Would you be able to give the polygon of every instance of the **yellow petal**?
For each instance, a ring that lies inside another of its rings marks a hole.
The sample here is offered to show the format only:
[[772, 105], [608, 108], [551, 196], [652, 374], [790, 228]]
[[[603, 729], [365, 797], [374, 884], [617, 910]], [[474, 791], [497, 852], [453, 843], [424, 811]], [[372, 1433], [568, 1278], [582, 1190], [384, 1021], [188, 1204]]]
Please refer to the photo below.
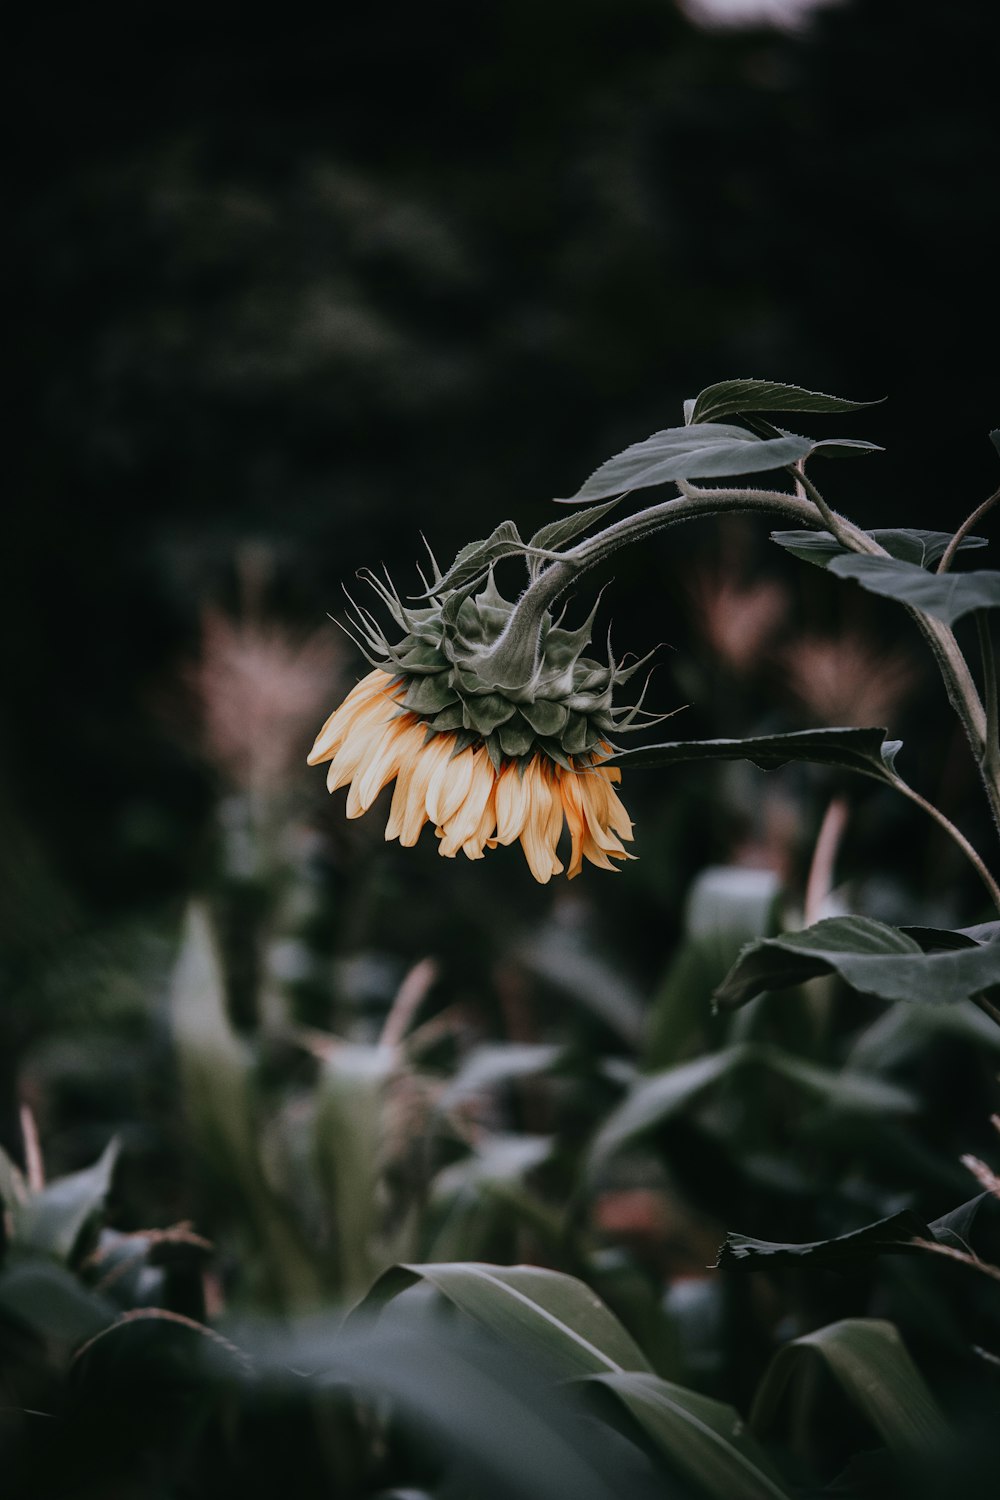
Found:
[[521, 835], [529, 811], [530, 799], [527, 771], [522, 771], [517, 763], [509, 762], [502, 770], [496, 786], [496, 807], [497, 819], [496, 842], [503, 845], [511, 844]]
[[[529, 764], [522, 778], [529, 792], [528, 812], [521, 835], [521, 842], [531, 872], [538, 883], [547, 883], [551, 876], [562, 872], [563, 867], [556, 856], [555, 849], [562, 823], [562, 809], [541, 757], [536, 756]], [[554, 819], [554, 805], [558, 802], [558, 817]]]
[[[473, 767], [473, 751], [467, 748], [438, 765], [428, 785], [426, 801], [428, 814], [436, 824], [443, 827], [451, 816], [462, 806], [470, 786]], [[456, 743], [452, 735], [452, 744]]]
[[384, 700], [386, 708], [391, 713], [395, 700], [385, 691], [393, 679], [385, 672], [376, 669], [354, 687], [338, 708], [327, 720], [320, 732], [307, 759], [308, 764], [313, 765], [329, 759], [337, 750], [360, 714], [371, 711], [374, 700]]
[[[485, 813], [496, 781], [496, 775], [485, 749], [481, 747], [471, 754], [471, 765], [469, 785], [462, 802], [443, 825], [443, 842], [442, 853], [453, 854], [475, 836]], [[479, 846], [481, 854], [483, 839]]]

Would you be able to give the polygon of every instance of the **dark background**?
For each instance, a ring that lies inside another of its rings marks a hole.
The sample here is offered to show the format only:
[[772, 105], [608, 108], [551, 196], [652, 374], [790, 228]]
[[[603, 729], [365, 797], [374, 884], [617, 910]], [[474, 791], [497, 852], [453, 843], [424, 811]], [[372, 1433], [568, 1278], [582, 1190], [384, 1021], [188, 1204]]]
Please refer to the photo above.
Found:
[[[13, 886], [36, 871], [32, 911], [55, 921], [57, 890], [91, 918], [143, 910], [196, 884], [201, 835], [212, 797], [203, 770], [164, 729], [162, 699], [194, 643], [204, 602], [235, 602], [234, 560], [248, 540], [268, 553], [270, 607], [300, 626], [317, 626], [359, 566], [385, 561], [407, 588], [423, 530], [441, 558], [508, 515], [530, 529], [614, 449], [680, 419], [680, 401], [713, 380], [751, 374], [887, 402], [846, 424], [888, 451], [859, 465], [824, 465], [830, 496], [865, 522], [954, 526], [994, 485], [996, 304], [997, 8], [977, 1], [839, 4], [800, 30], [701, 30], [666, 0], [440, 3], [339, 8], [321, 21], [284, 6], [259, 24], [226, 7], [39, 7], [21, 21], [8, 77], [15, 124], [11, 298], [15, 479], [4, 529], [0, 804]], [[679, 639], [672, 564], [697, 544], [674, 532], [619, 564], [615, 621], [630, 646]], [[23, 937], [25, 904], [10, 899], [9, 931]]]

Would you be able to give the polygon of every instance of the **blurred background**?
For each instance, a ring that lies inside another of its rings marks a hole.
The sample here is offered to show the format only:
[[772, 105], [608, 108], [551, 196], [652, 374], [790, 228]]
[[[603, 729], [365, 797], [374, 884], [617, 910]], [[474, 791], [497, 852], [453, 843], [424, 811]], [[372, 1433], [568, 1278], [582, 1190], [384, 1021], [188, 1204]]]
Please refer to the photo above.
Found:
[[[18, 1106], [31, 1104], [54, 1172], [92, 1161], [114, 1131], [124, 1140], [115, 1212], [125, 1228], [192, 1214], [215, 1237], [226, 1218], [189, 1150], [168, 1001], [183, 913], [193, 897], [208, 902], [222, 951], [229, 1025], [255, 1045], [263, 1095], [294, 1103], [327, 1036], [374, 1042], [400, 998], [445, 1023], [446, 1068], [486, 1036], [674, 1064], [720, 1043], [707, 1018], [708, 980], [676, 971], [684, 941], [713, 929], [712, 900], [692, 918], [691, 889], [707, 869], [751, 872], [723, 893], [762, 931], [776, 908], [801, 915], [820, 826], [837, 851], [820, 897], [885, 920], [966, 924], [990, 916], [975, 879], [914, 809], [814, 769], [689, 768], [628, 778], [622, 796], [637, 820], [636, 865], [538, 889], [515, 848], [473, 866], [383, 844], [384, 805], [354, 824], [304, 760], [317, 728], [366, 666], [334, 623], [359, 567], [385, 565], [405, 593], [427, 538], [441, 562], [509, 516], [527, 534], [607, 456], [681, 417], [681, 403], [708, 383], [740, 375], [885, 401], [835, 428], [885, 445], [886, 454], [821, 467], [827, 497], [863, 524], [954, 528], [995, 486], [995, 388], [972, 374], [995, 354], [997, 8], [977, 1], [883, 0], [491, 0], [274, 12], [262, 24], [227, 6], [188, 14], [153, 0], [147, 6], [45, 7], [22, 14], [10, 77], [17, 150], [11, 181], [14, 477], [0, 553], [4, 692], [0, 725], [0, 1140], [19, 1154]], [[649, 705], [684, 709], [666, 737], [745, 734], [827, 723], [881, 723], [907, 741], [905, 773], [982, 844], [988, 833], [971, 763], [905, 617], [779, 552], [762, 524], [737, 520], [673, 530], [616, 560], [599, 617], [620, 652], [661, 645]], [[913, 1065], [935, 1104], [897, 1134], [894, 1187], [851, 1198], [861, 1170], [846, 1146], [829, 1169], [851, 1210], [825, 1207], [827, 1231], [925, 1194], [927, 1213], [947, 1208], [962, 1184], [956, 1157], [986, 1125], [990, 1061], [973, 1089], [945, 1043]], [[731, 1203], [763, 1192], [787, 1230], [809, 1238], [808, 1177], [755, 1176], [738, 1155], [738, 1126], [685, 1125], [675, 1152], [694, 1155], [681, 1264], [705, 1266]], [[598, 1230], [663, 1264], [663, 1201], [621, 1197], [660, 1179], [646, 1161], [596, 1217]], [[846, 1034], [878, 1011], [856, 997], [801, 1045], [842, 1061]], [[614, 1093], [614, 1069], [563, 1116], [559, 1130], [588, 1129]], [[553, 1116], [527, 1097], [519, 1127], [544, 1134]], [[515, 1240], [485, 1241], [475, 1253], [514, 1253]]]

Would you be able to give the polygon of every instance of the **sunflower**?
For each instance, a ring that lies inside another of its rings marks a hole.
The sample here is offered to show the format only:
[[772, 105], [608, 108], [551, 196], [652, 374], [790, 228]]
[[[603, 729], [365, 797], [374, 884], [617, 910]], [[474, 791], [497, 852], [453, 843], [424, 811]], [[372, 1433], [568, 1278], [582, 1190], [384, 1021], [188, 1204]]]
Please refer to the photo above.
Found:
[[485, 849], [520, 841], [533, 877], [542, 884], [565, 869], [556, 852], [565, 824], [570, 835], [569, 879], [580, 873], [584, 859], [613, 871], [613, 861], [631, 858], [620, 841], [632, 839], [632, 824], [613, 786], [621, 779], [618, 768], [599, 764], [611, 749], [604, 741], [593, 747], [578, 766], [570, 756], [557, 760], [543, 750], [512, 757], [502, 755], [480, 735], [436, 729], [404, 703], [409, 687], [406, 677], [376, 668], [360, 681], [321, 729], [308, 759], [310, 764], [330, 763], [326, 782], [330, 791], [349, 785], [346, 812], [351, 819], [365, 813], [388, 783], [396, 782], [384, 837], [414, 846], [425, 823], [433, 823], [442, 856], [453, 857], [461, 851], [470, 859], [482, 859]]

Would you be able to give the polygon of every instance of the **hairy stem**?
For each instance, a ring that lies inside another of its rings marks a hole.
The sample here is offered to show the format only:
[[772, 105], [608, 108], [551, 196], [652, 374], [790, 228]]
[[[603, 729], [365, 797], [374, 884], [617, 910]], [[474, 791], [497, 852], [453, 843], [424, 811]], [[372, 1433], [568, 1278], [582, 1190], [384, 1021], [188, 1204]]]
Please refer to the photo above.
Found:
[[1000, 914], [1000, 887], [976, 850], [946, 815], [897, 775], [890, 776], [890, 783], [902, 794], [932, 817], [962, 851], [978, 873], [996, 909]]
[[[521, 597], [504, 632], [490, 654], [496, 682], [503, 683], [505, 672], [521, 670], [525, 639], [537, 640], [544, 613], [580, 573], [599, 563], [621, 547], [671, 525], [702, 516], [730, 512], [762, 511], [779, 514], [812, 528], [829, 529], [850, 551], [875, 556], [889, 555], [868, 533], [831, 509], [810, 479], [798, 468], [789, 470], [807, 495], [768, 490], [700, 487], [686, 482], [679, 483], [680, 495], [622, 518], [574, 546], [540, 572]], [[939, 619], [907, 606], [932, 651], [951, 703], [962, 725], [981, 776], [996, 827], [1000, 833], [1000, 778], [987, 772], [984, 761], [987, 729], [986, 714], [968, 665], [951, 629]]]
[[998, 489], [971, 514], [952, 537], [938, 564], [937, 573], [942, 574], [948, 571], [961, 544], [972, 528], [992, 507], [1000, 498], [1000, 489]]
[[813, 501], [827, 528], [842, 545], [856, 552], [861, 552], [871, 555], [885, 555], [884, 550], [880, 545], [837, 513], [832, 510], [818, 489], [805, 472], [803, 465], [792, 469], [794, 476], [809, 498]]
[[[987, 610], [977, 610], [975, 614], [982, 664], [986, 725], [981, 770], [988, 789], [992, 789], [994, 797], [1000, 802], [1000, 711], [998, 707], [998, 688], [995, 655]], [[995, 816], [997, 810], [994, 803]]]

